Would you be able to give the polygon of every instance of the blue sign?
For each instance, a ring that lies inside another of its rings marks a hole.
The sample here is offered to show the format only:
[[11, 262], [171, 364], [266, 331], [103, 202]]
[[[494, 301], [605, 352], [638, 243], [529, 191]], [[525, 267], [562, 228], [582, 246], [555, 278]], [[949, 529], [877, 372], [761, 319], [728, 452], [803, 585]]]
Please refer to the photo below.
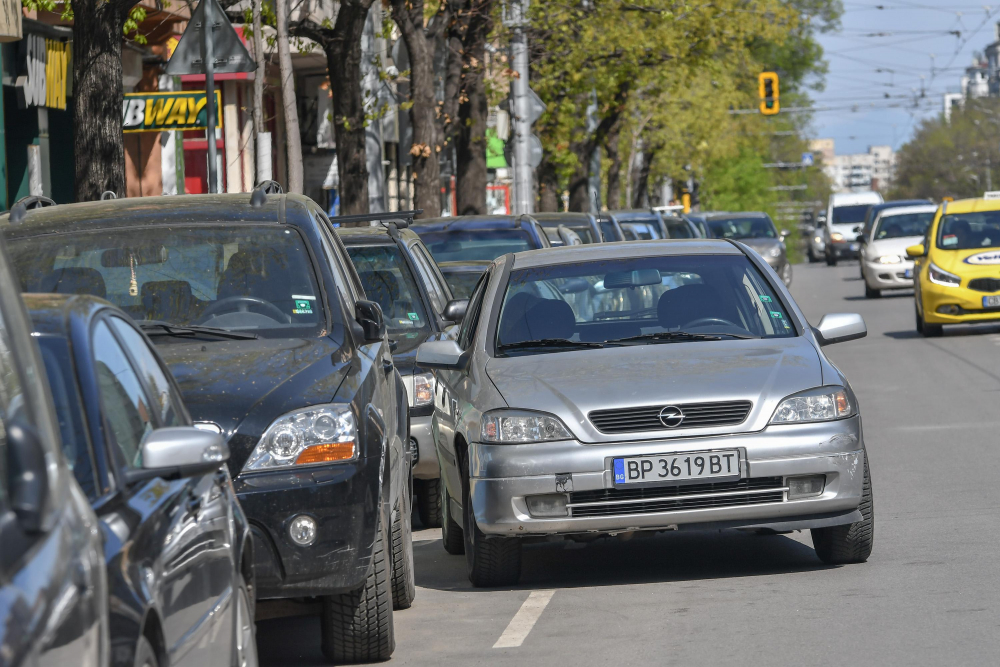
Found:
[[804, 152], [801, 157], [801, 162], [803, 166], [809, 167], [814, 165], [814, 157], [813, 153], [809, 152]]

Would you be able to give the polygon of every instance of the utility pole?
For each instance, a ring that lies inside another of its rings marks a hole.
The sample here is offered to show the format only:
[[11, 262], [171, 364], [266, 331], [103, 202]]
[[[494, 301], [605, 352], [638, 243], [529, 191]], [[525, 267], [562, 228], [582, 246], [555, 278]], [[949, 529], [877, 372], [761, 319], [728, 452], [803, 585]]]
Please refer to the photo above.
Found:
[[529, 0], [510, 0], [508, 7], [509, 24], [513, 31], [511, 50], [514, 71], [519, 75], [512, 82], [512, 133], [514, 141], [514, 214], [533, 213], [533, 168], [530, 162], [530, 141], [531, 131], [529, 119], [529, 62], [526, 29]]
[[214, 81], [215, 58], [214, 53], [214, 32], [217, 26], [212, 11], [215, 2], [205, 2], [202, 34], [203, 42], [203, 60], [205, 68], [206, 84], [206, 96], [207, 126], [206, 133], [208, 149], [208, 193], [218, 193], [217, 157], [217, 142], [216, 138], [217, 114]]

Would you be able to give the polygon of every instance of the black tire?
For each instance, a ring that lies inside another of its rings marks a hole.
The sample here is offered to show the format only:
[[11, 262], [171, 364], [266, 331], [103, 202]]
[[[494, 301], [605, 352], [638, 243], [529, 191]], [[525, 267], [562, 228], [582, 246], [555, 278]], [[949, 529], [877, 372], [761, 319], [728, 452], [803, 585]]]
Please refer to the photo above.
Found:
[[442, 510], [442, 540], [445, 551], [452, 555], [461, 555], [465, 553], [465, 545], [462, 527], [452, 519], [450, 511], [450, 501], [446, 483], [442, 480], [440, 483], [440, 491]]
[[814, 547], [818, 557], [826, 564], [845, 564], [865, 562], [871, 554], [874, 536], [874, 514], [873, 497], [867, 455], [864, 459], [863, 495], [859, 509], [862, 515], [862, 520], [851, 524], [821, 528], [811, 530]]
[[834, 256], [826, 255], [825, 260], [827, 265], [832, 267], [837, 265], [837, 258]]
[[374, 549], [373, 562], [365, 584], [361, 589], [345, 594], [328, 596], [323, 599], [323, 610], [321, 620], [321, 646], [324, 656], [335, 664], [351, 664], [381, 661], [389, 659], [395, 647], [392, 606], [391, 575], [391, 560], [386, 550], [388, 536], [380, 519]]
[[415, 597], [414, 562], [411, 519], [412, 515], [409, 489], [405, 488], [395, 512], [392, 526], [392, 584], [393, 610], [409, 609]]
[[415, 486], [417, 510], [421, 523], [426, 528], [437, 528], [442, 526], [442, 504], [440, 486], [442, 480], [438, 479], [415, 480]]
[[916, 312], [916, 330], [925, 337], [939, 337], [943, 335], [943, 325], [937, 324], [929, 324], [924, 321], [918, 310]]
[[820, 261], [820, 259], [815, 253], [812, 247], [811, 242], [808, 247], [807, 255], [809, 263], [816, 263]]
[[463, 488], [464, 498], [463, 509], [465, 548], [469, 579], [475, 588], [512, 586], [518, 583], [521, 572], [522, 550], [521, 539], [504, 537], [486, 537], [478, 527], [472, 509], [470, 485], [467, 479], [463, 478]]
[[881, 298], [882, 294], [881, 290], [871, 288], [866, 281], [865, 288], [865, 294], [866, 298]]
[[159, 663], [156, 653], [152, 646], [145, 636], [140, 636], [136, 646], [134, 663], [135, 667], [158, 667]]
[[254, 616], [255, 606], [251, 590], [246, 584], [242, 575], [237, 576], [237, 604], [235, 617], [234, 656], [234, 667], [257, 667], [259, 663], [256, 644]]

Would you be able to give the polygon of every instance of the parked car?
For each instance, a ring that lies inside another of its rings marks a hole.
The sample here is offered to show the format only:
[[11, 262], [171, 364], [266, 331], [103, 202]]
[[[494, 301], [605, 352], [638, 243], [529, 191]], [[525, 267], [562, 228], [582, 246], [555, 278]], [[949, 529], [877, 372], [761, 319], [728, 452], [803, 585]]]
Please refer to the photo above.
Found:
[[877, 191], [834, 193], [830, 195], [824, 231], [824, 254], [827, 265], [835, 266], [839, 259], [857, 257], [860, 245], [856, 239], [861, 232], [870, 207], [883, 203], [883, 198]]
[[561, 241], [558, 234], [558, 229], [563, 226], [576, 233], [584, 244], [619, 241], [625, 240], [620, 227], [612, 219], [603, 215], [599, 217], [591, 213], [581, 212], [538, 212], [531, 215], [543, 227], [553, 245], [570, 245], [566, 243], [556, 243], [557, 240]]
[[880, 298], [882, 290], [913, 287], [913, 260], [907, 257], [906, 248], [921, 242], [930, 224], [933, 220], [938, 207], [932, 203], [914, 206], [892, 207], [879, 212], [867, 236], [862, 237], [860, 263], [866, 298]]
[[[458, 339], [424, 343], [417, 353], [419, 365], [440, 369], [434, 428], [444, 483], [443, 543], [447, 552], [464, 553], [473, 586], [511, 585], [518, 580], [524, 540], [682, 529], [754, 528], [784, 531], [810, 529], [817, 555], [827, 563], [864, 562], [872, 549], [874, 520], [870, 479], [858, 402], [845, 376], [825, 357], [822, 346], [865, 336], [865, 322], [856, 314], [827, 315], [814, 329], [761, 258], [739, 242], [700, 240], [589, 246], [506, 255], [492, 264], [475, 290]], [[592, 294], [587, 309], [559, 295]]]
[[481, 216], [462, 216], [416, 220], [411, 227], [420, 237], [437, 262], [476, 260], [492, 260], [503, 254], [541, 248], [549, 248], [551, 244], [541, 225], [529, 215], [485, 215]]
[[712, 238], [739, 240], [758, 252], [779, 276], [786, 286], [791, 285], [793, 274], [791, 263], [788, 259], [784, 240], [788, 233], [785, 229], [779, 232], [768, 215], [762, 212], [746, 212], [742, 213], [734, 213], [712, 214], [707, 217], [707, 222]]
[[454, 298], [447, 283], [417, 234], [405, 227], [406, 220], [381, 225], [338, 230], [353, 263], [366, 295], [379, 304], [384, 314], [390, 341], [394, 344], [393, 361], [406, 387], [410, 411], [410, 447], [412, 460], [413, 490], [419, 517], [424, 527], [439, 527], [441, 519], [439, 481], [439, 467], [431, 433], [435, 379], [434, 373], [415, 364], [416, 349], [426, 340], [440, 340], [456, 334], [455, 326], [464, 316], [467, 300]]
[[697, 238], [699, 234], [696, 226], [682, 217], [668, 212], [663, 213], [651, 210], [608, 211], [607, 216], [620, 226], [626, 240], [645, 240], [675, 238]]
[[453, 294], [456, 298], [467, 299], [471, 296], [472, 291], [482, 274], [491, 263], [491, 261], [483, 260], [470, 260], [466, 261], [441, 262], [437, 265], [448, 283]]
[[683, 218], [693, 225], [698, 231], [698, 238], [711, 238], [711, 235], [708, 229], [706, 221], [707, 213], [698, 212], [700, 213], [695, 213], [683, 214]]
[[0, 446], [0, 663], [7, 665], [104, 667], [109, 664], [108, 588], [98, 521], [80, 485], [75, 481], [70, 467], [77, 463], [62, 456], [58, 419], [50, 396], [43, 363], [31, 332], [31, 325], [20, 296], [7, 254], [0, 244]]
[[111, 664], [120, 667], [171, 665], [257, 665], [253, 615], [254, 576], [249, 524], [237, 501], [225, 462], [230, 453], [220, 433], [194, 428], [175, 382], [149, 341], [124, 313], [105, 301], [89, 296], [30, 294], [25, 296], [58, 414], [63, 451], [100, 520], [110, 597]]
[[377, 303], [368, 300], [344, 247], [324, 212], [308, 197], [267, 193], [267, 184], [248, 194], [125, 199], [54, 206], [26, 211], [15, 207], [4, 229], [22, 285], [34, 290], [100, 295], [124, 310], [155, 343], [179, 385], [196, 425], [222, 433], [230, 450], [229, 468], [236, 494], [251, 524], [257, 599], [318, 598], [323, 601], [322, 642], [324, 654], [336, 663], [387, 659], [394, 647], [391, 607], [408, 607], [414, 596], [410, 518], [408, 423], [405, 389], [392, 361], [383, 315]]

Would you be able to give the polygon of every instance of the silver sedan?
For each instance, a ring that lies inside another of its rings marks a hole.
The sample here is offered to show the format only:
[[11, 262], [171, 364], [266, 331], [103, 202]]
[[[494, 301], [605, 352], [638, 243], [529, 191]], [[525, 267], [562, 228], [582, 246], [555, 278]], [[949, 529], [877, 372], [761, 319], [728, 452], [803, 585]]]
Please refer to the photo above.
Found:
[[728, 240], [679, 240], [582, 246], [505, 255], [491, 264], [476, 287], [458, 339], [422, 344], [417, 363], [438, 373], [432, 429], [442, 472], [444, 547], [451, 553], [465, 553], [474, 586], [511, 585], [519, 578], [522, 542], [563, 536], [579, 540], [633, 532], [707, 528], [810, 529], [818, 556], [828, 563], [862, 562], [871, 552], [874, 521], [871, 488], [858, 402], [845, 376], [823, 355], [822, 346], [867, 335], [860, 315], [828, 314], [816, 328], [811, 327], [774, 271], [746, 245]]

